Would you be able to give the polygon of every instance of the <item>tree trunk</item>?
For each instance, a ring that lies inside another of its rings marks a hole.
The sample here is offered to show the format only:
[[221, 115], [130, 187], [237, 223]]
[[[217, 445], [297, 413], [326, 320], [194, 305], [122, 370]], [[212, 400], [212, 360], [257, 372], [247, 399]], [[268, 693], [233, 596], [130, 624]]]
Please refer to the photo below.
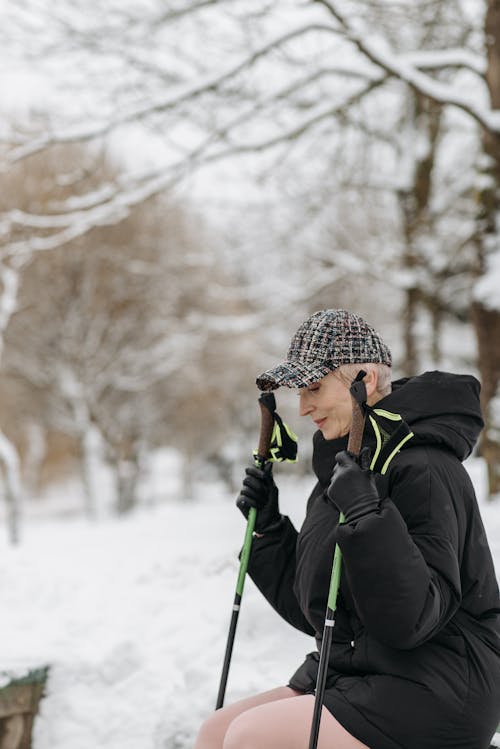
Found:
[[[5, 497], [7, 504], [7, 519], [9, 538], [14, 545], [20, 542], [20, 523], [22, 492], [22, 486], [20, 472], [20, 461], [17, 449], [1, 431], [0, 434], [0, 461], [3, 468]], [[17, 307], [20, 278], [20, 262], [17, 267], [0, 262], [0, 278], [2, 289], [0, 296], [0, 359], [3, 353], [5, 331]]]
[[400, 194], [400, 204], [402, 213], [405, 248], [403, 255], [403, 268], [414, 278], [406, 290], [405, 305], [402, 316], [404, 329], [405, 357], [402, 368], [405, 375], [413, 375], [420, 369], [420, 363], [417, 343], [418, 337], [417, 328], [419, 307], [425, 302], [427, 290], [421, 288], [418, 274], [426, 270], [426, 262], [421, 256], [418, 245], [419, 239], [428, 227], [428, 212], [432, 189], [432, 175], [441, 122], [441, 106], [418, 94], [412, 94], [412, 121], [415, 132], [424, 133], [427, 139], [427, 148], [425, 154], [415, 153], [413, 169], [412, 183], [406, 192]]
[[20, 476], [20, 463], [17, 451], [13, 444], [0, 431], [0, 462], [2, 466], [4, 477], [4, 484], [5, 498], [7, 505], [7, 522], [9, 538], [14, 545], [20, 542], [20, 525], [22, 498], [22, 492]]
[[[476, 298], [472, 311], [472, 317], [478, 344], [478, 366], [482, 383], [482, 405], [485, 428], [483, 432], [480, 447], [481, 454], [487, 462], [490, 496], [500, 492], [500, 414], [495, 413], [500, 395], [500, 309], [489, 308], [481, 298]], [[477, 272], [479, 279], [488, 269], [488, 255], [500, 252], [500, 230], [499, 221], [500, 199], [500, 135], [490, 132], [483, 132], [483, 143], [485, 174], [486, 179], [481, 180], [482, 188], [478, 196], [480, 209], [478, 217]], [[488, 0], [485, 28], [488, 64], [486, 77], [493, 109], [500, 110], [500, 3], [496, 0]]]
[[441, 342], [441, 337], [443, 318], [443, 313], [441, 308], [435, 299], [430, 301], [429, 305], [430, 309], [432, 322], [431, 341], [431, 350], [432, 360], [435, 367], [439, 369], [440, 362], [442, 357]]
[[116, 492], [116, 508], [118, 514], [124, 514], [130, 512], [137, 504], [137, 492], [140, 475], [140, 468], [137, 456], [133, 456], [127, 459], [118, 459], [114, 465]]
[[479, 366], [482, 385], [481, 396], [481, 402], [485, 424], [480, 445], [480, 451], [487, 464], [489, 491], [489, 496], [500, 493], [500, 344], [500, 313], [496, 310], [489, 310], [479, 304], [474, 304], [472, 310], [472, 316], [476, 332], [478, 347]]
[[88, 518], [92, 520], [97, 518], [99, 502], [98, 503], [99, 485], [99, 468], [103, 464], [101, 440], [100, 435], [96, 427], [92, 423], [88, 423], [80, 438], [82, 477], [85, 501], [85, 511]]
[[115, 492], [116, 498], [115, 503], [116, 513], [121, 514], [128, 513], [138, 505], [138, 491], [144, 468], [144, 464], [147, 459], [147, 451], [144, 442], [139, 438], [119, 445], [113, 445], [108, 442], [108, 456], [114, 475]]
[[36, 496], [40, 489], [40, 477], [42, 465], [46, 454], [46, 435], [44, 430], [38, 423], [30, 422], [26, 428], [26, 450], [23, 463], [24, 471], [23, 470], [25, 489], [29, 496]]
[[403, 336], [405, 348], [405, 356], [402, 365], [402, 371], [405, 376], [409, 376], [413, 375], [417, 372], [418, 368], [419, 359], [417, 347], [417, 339], [416, 328], [418, 313], [418, 289], [413, 287], [406, 290], [405, 299], [405, 304], [402, 317], [403, 323]]

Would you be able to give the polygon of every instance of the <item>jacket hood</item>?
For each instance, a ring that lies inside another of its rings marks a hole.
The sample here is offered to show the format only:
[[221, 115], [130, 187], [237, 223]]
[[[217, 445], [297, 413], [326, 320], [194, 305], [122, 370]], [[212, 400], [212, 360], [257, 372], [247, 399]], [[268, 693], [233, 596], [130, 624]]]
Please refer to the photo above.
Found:
[[[462, 462], [470, 455], [484, 424], [481, 414], [479, 397], [480, 393], [480, 384], [476, 377], [436, 371], [430, 371], [414, 377], [397, 380], [392, 383], [392, 392], [376, 403], [374, 407], [383, 409], [400, 415], [410, 427], [415, 436], [407, 443], [410, 447], [416, 444], [438, 445], [450, 449]], [[347, 437], [331, 440], [325, 440], [321, 432], [317, 431], [313, 438], [313, 469], [322, 487], [328, 487], [335, 462], [336, 453], [347, 448]], [[369, 445], [375, 437], [367, 419], [364, 442]]]
[[381, 408], [401, 415], [415, 435], [408, 445], [423, 444], [432, 444], [441, 446], [451, 450], [462, 462], [470, 455], [484, 424], [480, 408], [480, 384], [476, 378], [470, 375], [462, 375], [436, 371], [430, 371], [414, 377], [393, 381], [391, 394], [376, 403], [375, 408]]

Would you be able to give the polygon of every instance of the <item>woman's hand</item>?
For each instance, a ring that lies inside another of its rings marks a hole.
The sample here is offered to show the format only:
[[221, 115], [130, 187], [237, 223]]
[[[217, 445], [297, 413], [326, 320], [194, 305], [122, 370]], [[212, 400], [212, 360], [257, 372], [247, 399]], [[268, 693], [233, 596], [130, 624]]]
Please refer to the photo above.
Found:
[[278, 499], [278, 489], [274, 482], [272, 474], [272, 463], [267, 462], [262, 470], [253, 464], [246, 468], [246, 474], [241, 491], [236, 501], [237, 506], [247, 519], [251, 507], [255, 508], [257, 512], [255, 527], [255, 532], [259, 534], [268, 532], [277, 528], [281, 521]]
[[337, 508], [344, 514], [346, 522], [357, 520], [365, 515], [377, 512], [379, 508], [380, 500], [372, 472], [369, 468], [370, 460], [370, 449], [366, 447], [361, 450], [358, 462], [352, 454], [346, 451], [339, 452], [336, 456], [337, 461], [327, 493], [328, 497]]

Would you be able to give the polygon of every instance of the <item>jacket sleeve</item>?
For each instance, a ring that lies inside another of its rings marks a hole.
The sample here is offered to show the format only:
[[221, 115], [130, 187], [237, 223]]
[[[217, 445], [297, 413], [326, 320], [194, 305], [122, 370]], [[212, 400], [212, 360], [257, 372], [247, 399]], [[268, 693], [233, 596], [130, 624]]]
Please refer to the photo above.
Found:
[[391, 470], [390, 497], [382, 501], [380, 513], [368, 515], [358, 521], [338, 526], [338, 542], [343, 555], [345, 572], [360, 617], [369, 633], [380, 641], [395, 648], [410, 649], [417, 647], [432, 637], [444, 627], [457, 610], [461, 600], [459, 525], [452, 486], [458, 486], [459, 482], [450, 480], [450, 470], [465, 470], [450, 456], [440, 460], [441, 452], [437, 455], [427, 454], [427, 460], [414, 465], [407, 461]]
[[314, 634], [314, 630], [304, 616], [294, 592], [294, 584], [296, 564], [296, 548], [297, 532], [288, 517], [284, 517], [281, 529], [277, 532], [254, 539], [248, 569], [250, 577], [274, 609], [290, 624], [306, 634]]

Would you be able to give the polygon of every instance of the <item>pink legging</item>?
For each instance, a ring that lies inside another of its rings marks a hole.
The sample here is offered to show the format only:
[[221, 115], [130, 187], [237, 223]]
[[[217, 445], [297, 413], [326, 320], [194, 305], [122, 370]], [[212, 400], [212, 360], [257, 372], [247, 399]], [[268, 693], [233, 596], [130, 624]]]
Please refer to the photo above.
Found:
[[[279, 687], [274, 689], [242, 700], [214, 712], [202, 725], [193, 749], [308, 749], [314, 703], [314, 697], [297, 692], [288, 687]], [[366, 745], [355, 738], [345, 730], [326, 708], [323, 708], [317, 749], [370, 749]]]

